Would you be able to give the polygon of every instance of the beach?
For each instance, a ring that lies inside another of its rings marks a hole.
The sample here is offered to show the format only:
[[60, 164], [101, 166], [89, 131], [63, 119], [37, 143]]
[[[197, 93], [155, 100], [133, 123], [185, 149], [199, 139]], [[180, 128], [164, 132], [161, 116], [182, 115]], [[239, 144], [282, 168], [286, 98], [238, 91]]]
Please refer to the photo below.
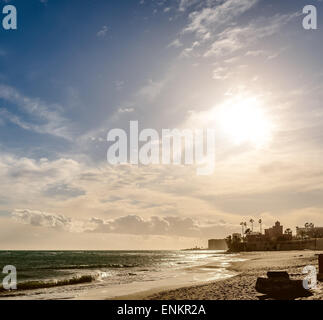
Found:
[[[303, 268], [308, 265], [312, 265], [318, 267], [318, 260], [316, 254], [323, 252], [305, 251], [294, 251], [286, 252], [279, 251], [275, 252], [264, 252], [240, 253], [240, 257], [246, 261], [233, 262], [227, 269], [238, 273], [237, 275], [230, 278], [201, 285], [181, 288], [160, 292], [152, 295], [142, 296], [139, 298], [151, 300], [257, 300], [262, 299], [262, 295], [256, 292], [255, 287], [257, 277], [262, 276], [266, 276], [267, 271], [272, 270], [279, 271], [281, 270], [288, 271], [292, 279], [304, 279], [302, 272]], [[323, 300], [323, 286], [321, 281], [316, 290], [312, 290], [312, 296], [300, 298], [296, 299], [313, 300]], [[136, 298], [134, 295], [132, 298]]]
[[[255, 290], [257, 277], [266, 277], [267, 271], [288, 271], [292, 279], [304, 279], [303, 268], [310, 265], [318, 268], [318, 251], [286, 251], [264, 252], [248, 252], [229, 254], [222, 251], [203, 251], [138, 251], [118, 252], [114, 251], [88, 252], [13, 252], [2, 253], [2, 259], [13, 262], [20, 266], [18, 286], [30, 289], [7, 293], [3, 292], [0, 299], [31, 300], [257, 300], [266, 298]], [[323, 300], [322, 282], [317, 289], [311, 291], [311, 295], [303, 299]], [[36, 269], [36, 261], [43, 261]], [[21, 260], [26, 260], [26, 265], [22, 264]], [[87, 281], [80, 281], [85, 277]]]
[[237, 273], [226, 269], [230, 264], [241, 260], [238, 254], [227, 254], [223, 251], [201, 250], [191, 251], [6, 251], [0, 252], [0, 265], [12, 265], [17, 267], [17, 289], [9, 292], [0, 288], [0, 299], [39, 300], [58, 300], [62, 299], [91, 300], [117, 299], [121, 296], [136, 294], [153, 294], [161, 291], [207, 283], [211, 281], [233, 277]]

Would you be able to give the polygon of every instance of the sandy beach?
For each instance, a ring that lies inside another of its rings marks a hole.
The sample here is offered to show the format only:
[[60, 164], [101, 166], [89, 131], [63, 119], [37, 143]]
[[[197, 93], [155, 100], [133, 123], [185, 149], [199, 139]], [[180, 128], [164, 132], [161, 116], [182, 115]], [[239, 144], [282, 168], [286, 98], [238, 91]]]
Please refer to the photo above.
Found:
[[[188, 287], [165, 291], [145, 296], [134, 296], [128, 298], [137, 298], [151, 300], [260, 300], [262, 295], [256, 292], [255, 287], [257, 276], [266, 276], [267, 270], [284, 270], [288, 271], [292, 279], [303, 279], [302, 271], [305, 266], [310, 265], [318, 267], [318, 260], [316, 254], [323, 252], [305, 251], [292, 251], [290, 252], [265, 252], [241, 253], [241, 257], [246, 261], [232, 263], [228, 269], [232, 271], [238, 272], [238, 275], [224, 280], [217, 281], [202, 285]], [[298, 299], [319, 300], [323, 300], [323, 284], [321, 282], [316, 290], [311, 291], [313, 295], [308, 297]]]
[[[166, 268], [159, 271], [154, 270], [150, 272], [144, 271], [134, 273], [134, 268], [130, 273], [128, 269], [115, 271], [115, 277], [108, 277], [104, 280], [98, 280], [88, 283], [24, 291], [2, 295], [0, 299], [29, 300], [41, 300], [45, 299], [56, 300], [154, 300], [256, 300], [269, 298], [259, 293], [255, 289], [257, 277], [266, 277], [267, 271], [287, 271], [292, 279], [304, 280], [303, 268], [310, 265], [318, 268], [318, 259], [317, 254], [322, 253], [318, 251], [277, 251], [275, 252], [252, 252], [236, 254], [229, 254], [217, 252], [187, 252], [184, 256], [181, 252], [176, 259], [188, 259], [186, 266], [177, 263], [171, 268]], [[318, 288], [311, 291], [309, 296], [298, 299], [323, 300], [323, 283], [319, 283]], [[128, 274], [126, 281], [122, 281], [124, 274]], [[191, 262], [198, 257], [200, 258], [198, 262]], [[167, 254], [175, 254], [171, 252]]]

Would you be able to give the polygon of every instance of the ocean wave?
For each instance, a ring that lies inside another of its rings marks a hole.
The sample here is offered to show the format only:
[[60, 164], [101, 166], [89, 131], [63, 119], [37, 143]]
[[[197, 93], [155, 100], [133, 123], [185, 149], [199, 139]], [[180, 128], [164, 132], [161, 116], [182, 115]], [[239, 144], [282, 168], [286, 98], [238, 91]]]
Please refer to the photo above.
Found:
[[[44, 280], [46, 281], [39, 280], [22, 282], [17, 284], [17, 291], [33, 290], [38, 289], [43, 289], [56, 287], [90, 283], [94, 281], [101, 280], [109, 275], [105, 272], [98, 272], [94, 274], [92, 274], [75, 276], [71, 278], [64, 279]], [[4, 289], [2, 285], [0, 287], [0, 294], [5, 294], [10, 292]], [[11, 291], [10, 294], [12, 295], [14, 292]]]
[[94, 264], [92, 265], [69, 265], [47, 266], [28, 268], [22, 268], [18, 270], [18, 271], [22, 272], [40, 270], [66, 270], [89, 269], [93, 269], [112, 268], [110, 269], [117, 268], [131, 268], [139, 266], [136, 264]]

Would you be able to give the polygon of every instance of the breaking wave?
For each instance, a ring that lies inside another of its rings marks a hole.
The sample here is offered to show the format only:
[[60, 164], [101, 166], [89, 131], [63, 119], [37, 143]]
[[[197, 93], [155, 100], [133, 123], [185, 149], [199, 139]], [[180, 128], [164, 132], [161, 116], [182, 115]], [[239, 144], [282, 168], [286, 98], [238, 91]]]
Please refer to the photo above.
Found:
[[[51, 288], [55, 287], [81, 284], [90, 283], [94, 281], [100, 280], [107, 277], [107, 273], [103, 272], [97, 272], [99, 273], [89, 275], [85, 275], [75, 276], [71, 278], [65, 279], [58, 279], [42, 281], [43, 280], [28, 281], [22, 282], [17, 284], [17, 289], [15, 291], [20, 291]], [[2, 285], [0, 287], [0, 294], [6, 293], [10, 293], [8, 291], [4, 289]], [[15, 292], [10, 291], [11, 295]]]

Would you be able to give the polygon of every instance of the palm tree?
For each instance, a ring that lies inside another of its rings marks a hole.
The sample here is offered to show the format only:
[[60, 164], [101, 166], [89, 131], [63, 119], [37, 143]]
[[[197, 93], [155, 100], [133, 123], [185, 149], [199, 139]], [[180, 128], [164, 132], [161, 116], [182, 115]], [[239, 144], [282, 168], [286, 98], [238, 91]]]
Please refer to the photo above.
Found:
[[314, 228], [314, 224], [312, 223], [307, 222], [306, 224], [305, 222], [306, 235], [311, 236], [312, 236], [312, 233]]
[[262, 219], [258, 219], [260, 220], [258, 221], [260, 226], [260, 233], [262, 233]]
[[242, 237], [244, 234], [244, 222], [241, 222], [240, 224], [242, 228]]
[[251, 218], [249, 222], [251, 223], [252, 228], [251, 229], [253, 233], [253, 226], [254, 220], [252, 219]]

